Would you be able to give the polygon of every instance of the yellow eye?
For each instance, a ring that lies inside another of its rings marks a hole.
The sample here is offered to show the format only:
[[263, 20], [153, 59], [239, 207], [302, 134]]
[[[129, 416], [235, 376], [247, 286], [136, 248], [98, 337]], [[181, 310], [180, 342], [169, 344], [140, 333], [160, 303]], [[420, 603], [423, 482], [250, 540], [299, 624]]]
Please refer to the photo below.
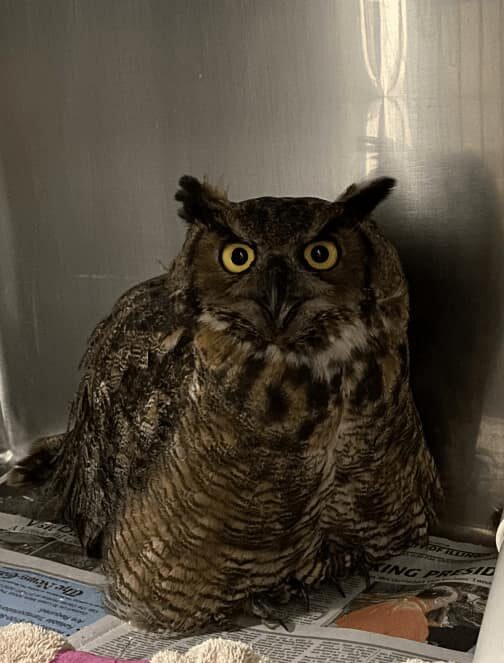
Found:
[[253, 263], [255, 259], [255, 252], [251, 247], [243, 243], [229, 243], [223, 249], [221, 255], [221, 260], [224, 267], [229, 272], [237, 274], [246, 271]]
[[338, 260], [339, 254], [337, 246], [334, 242], [324, 240], [320, 240], [307, 245], [304, 250], [304, 258], [311, 269], [318, 270], [328, 270], [335, 266]]

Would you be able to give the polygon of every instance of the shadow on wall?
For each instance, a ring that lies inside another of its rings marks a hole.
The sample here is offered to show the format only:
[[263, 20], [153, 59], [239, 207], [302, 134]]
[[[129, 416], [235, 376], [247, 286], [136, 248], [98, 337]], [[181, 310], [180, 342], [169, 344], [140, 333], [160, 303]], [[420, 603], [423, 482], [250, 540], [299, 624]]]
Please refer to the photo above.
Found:
[[[385, 210], [382, 226], [399, 251], [410, 286], [411, 302], [410, 332], [412, 384], [427, 438], [440, 466], [447, 499], [442, 519], [446, 524], [464, 520], [465, 524], [489, 527], [492, 505], [488, 496], [476, 495], [479, 483], [476, 450], [487, 385], [501, 345], [503, 313], [502, 309], [504, 240], [498, 195], [490, 175], [478, 157], [463, 154], [414, 164], [402, 172], [411, 172], [415, 179], [408, 183], [408, 175], [402, 176], [395, 199]], [[385, 168], [382, 163], [381, 172], [394, 172], [395, 168]], [[408, 191], [418, 194], [408, 199]]]

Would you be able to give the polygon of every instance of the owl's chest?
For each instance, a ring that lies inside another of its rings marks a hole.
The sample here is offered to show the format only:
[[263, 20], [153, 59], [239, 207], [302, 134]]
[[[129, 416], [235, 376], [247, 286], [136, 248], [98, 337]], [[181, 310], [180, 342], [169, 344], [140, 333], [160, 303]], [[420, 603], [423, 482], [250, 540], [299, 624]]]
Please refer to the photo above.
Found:
[[309, 439], [317, 427], [333, 416], [341, 399], [340, 389], [341, 379], [339, 372], [334, 374], [332, 381], [316, 379], [307, 365], [293, 366], [286, 362], [272, 361], [267, 358], [250, 357], [240, 363], [215, 371], [203, 371], [198, 381], [203, 386], [199, 399], [204, 408], [212, 408], [224, 414], [232, 426], [271, 442], [290, 439], [294, 446]]
[[251, 514], [256, 511], [258, 532], [265, 526], [260, 512], [277, 515], [277, 523], [284, 523], [287, 532], [293, 523], [304, 520], [304, 513], [311, 522], [329, 490], [333, 470], [329, 461], [331, 441], [336, 435], [341, 408], [342, 372], [336, 367], [328, 378], [322, 379], [307, 361], [291, 362], [281, 357], [249, 352], [235, 344], [218, 353], [214, 347], [203, 346], [205, 338], [200, 336], [199, 341], [206, 352], [196, 360], [192, 386], [189, 390], [192, 401], [191, 410], [194, 421], [188, 434], [201, 436], [200, 446], [212, 448], [212, 453], [206, 455], [207, 462], [222, 463], [225, 468], [233, 467], [232, 476], [228, 475], [234, 490], [243, 496], [250, 495], [247, 506], [248, 521], [252, 521]]

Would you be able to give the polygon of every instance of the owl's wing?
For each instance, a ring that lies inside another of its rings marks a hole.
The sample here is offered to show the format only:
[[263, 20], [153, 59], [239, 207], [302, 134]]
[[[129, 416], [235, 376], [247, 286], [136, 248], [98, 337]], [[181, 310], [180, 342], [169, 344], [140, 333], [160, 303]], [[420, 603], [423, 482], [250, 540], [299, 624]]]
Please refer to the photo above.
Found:
[[434, 461], [425, 441], [421, 424], [414, 402], [409, 383], [409, 366], [407, 345], [405, 340], [396, 344], [390, 343], [388, 351], [379, 356], [371, 355], [364, 358], [360, 369], [347, 376], [345, 383], [346, 400], [337, 438], [338, 464], [335, 468], [335, 486], [326, 517], [335, 551], [348, 554], [351, 550], [363, 564], [374, 564], [402, 551], [410, 545], [425, 541], [428, 532], [436, 517], [436, 508], [443, 495]]
[[345, 369], [342, 381], [342, 411], [335, 438], [334, 489], [325, 517], [334, 547], [343, 552], [343, 559], [351, 551], [356, 551], [364, 563], [372, 564], [403, 550], [409, 545], [425, 540], [442, 494], [436, 466], [426, 443], [411, 389], [408, 340], [409, 301], [407, 284], [396, 252], [372, 221], [368, 220], [359, 227], [372, 248], [369, 270], [369, 298], [362, 310], [365, 314], [364, 323], [371, 340], [370, 345], [356, 353]]
[[187, 315], [180, 293], [175, 290], [169, 275], [165, 274], [134, 287], [121, 297], [108, 317], [98, 325], [91, 336], [81, 365], [84, 371], [78, 392], [71, 409], [68, 431], [63, 435], [38, 444], [30, 455], [17, 467], [18, 477], [22, 472], [27, 480], [42, 467], [52, 467], [46, 491], [56, 499], [60, 513], [78, 532], [83, 544], [92, 552], [99, 548], [103, 531], [111, 521], [128, 488], [141, 486], [164, 446], [170, 444], [173, 429], [182, 410], [193, 368], [192, 346], [186, 323]]

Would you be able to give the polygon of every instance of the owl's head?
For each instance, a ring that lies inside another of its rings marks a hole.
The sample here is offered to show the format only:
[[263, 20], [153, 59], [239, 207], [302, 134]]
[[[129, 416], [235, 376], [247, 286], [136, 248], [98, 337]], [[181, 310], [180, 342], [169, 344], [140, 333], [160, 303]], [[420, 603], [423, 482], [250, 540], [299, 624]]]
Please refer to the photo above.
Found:
[[190, 287], [201, 323], [230, 335], [257, 350], [268, 349], [293, 356], [328, 351], [345, 359], [355, 347], [369, 342], [370, 320], [377, 312], [381, 301], [400, 291], [404, 294], [404, 281], [396, 253], [368, 217], [377, 204], [387, 196], [395, 184], [394, 179], [383, 177], [350, 187], [334, 202], [311, 197], [289, 198], [263, 197], [234, 203], [214, 188], [192, 177], [183, 176], [175, 198], [183, 204], [179, 214], [190, 225], [184, 260], [190, 272]]

